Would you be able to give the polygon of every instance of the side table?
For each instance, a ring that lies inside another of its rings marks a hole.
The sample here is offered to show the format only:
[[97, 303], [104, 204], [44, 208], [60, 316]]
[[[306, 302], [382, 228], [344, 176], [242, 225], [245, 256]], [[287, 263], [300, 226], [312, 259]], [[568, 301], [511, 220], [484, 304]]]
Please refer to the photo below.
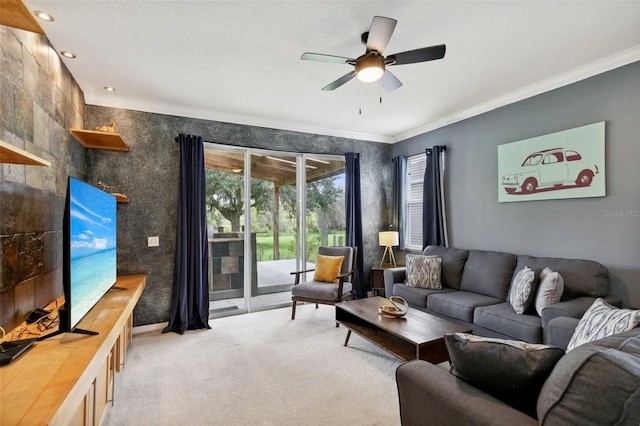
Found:
[[[391, 265], [385, 265], [379, 266], [375, 266], [371, 267], [371, 276], [372, 288], [373, 296], [378, 296], [380, 291], [384, 297], [385, 289], [384, 282], [384, 278], [383, 274], [385, 269], [392, 268], [395, 266]], [[405, 265], [397, 265], [397, 267], [401, 267]]]

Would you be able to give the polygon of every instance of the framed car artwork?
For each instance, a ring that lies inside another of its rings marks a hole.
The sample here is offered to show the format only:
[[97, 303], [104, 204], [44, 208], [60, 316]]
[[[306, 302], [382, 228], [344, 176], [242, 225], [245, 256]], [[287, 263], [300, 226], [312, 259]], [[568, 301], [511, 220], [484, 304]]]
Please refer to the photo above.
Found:
[[605, 173], [605, 121], [498, 146], [498, 202], [509, 202], [571, 198], [597, 197], [606, 196]]

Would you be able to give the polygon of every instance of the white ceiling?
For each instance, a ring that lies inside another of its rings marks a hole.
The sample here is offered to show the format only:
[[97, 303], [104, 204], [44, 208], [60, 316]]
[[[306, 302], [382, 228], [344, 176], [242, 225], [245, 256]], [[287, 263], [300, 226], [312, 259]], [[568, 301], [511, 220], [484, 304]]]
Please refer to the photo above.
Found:
[[[640, 60], [640, 1], [210, 1], [26, 0], [31, 10], [44, 10], [55, 16], [55, 22], [42, 24], [56, 50], [71, 50], [78, 58], [64, 60], [85, 94], [86, 104], [90, 104], [384, 142], [398, 141], [533, 95], [630, 63]], [[331, 93], [319, 89], [353, 69], [348, 65], [302, 61], [299, 56], [306, 51], [355, 58], [365, 52], [359, 35], [368, 29], [375, 14], [399, 20], [384, 55], [445, 43], [448, 49], [443, 60], [392, 67], [392, 71], [405, 85], [388, 94], [375, 83], [366, 84], [355, 79]], [[111, 94], [102, 89], [108, 85], [118, 89]]]

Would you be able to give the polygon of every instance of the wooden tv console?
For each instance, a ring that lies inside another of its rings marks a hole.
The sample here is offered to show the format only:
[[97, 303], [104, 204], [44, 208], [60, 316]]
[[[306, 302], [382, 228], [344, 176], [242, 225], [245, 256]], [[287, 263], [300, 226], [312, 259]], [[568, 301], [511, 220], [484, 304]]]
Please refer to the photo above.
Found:
[[0, 367], [0, 425], [98, 425], [102, 423], [108, 404], [114, 401], [114, 385], [115, 375], [124, 364], [125, 348], [130, 344], [133, 311], [146, 285], [146, 275], [119, 276], [116, 285], [125, 290], [112, 289], [100, 300], [78, 324], [79, 328], [100, 332], [98, 335], [90, 336], [67, 333], [36, 342], [32, 348], [9, 365]]

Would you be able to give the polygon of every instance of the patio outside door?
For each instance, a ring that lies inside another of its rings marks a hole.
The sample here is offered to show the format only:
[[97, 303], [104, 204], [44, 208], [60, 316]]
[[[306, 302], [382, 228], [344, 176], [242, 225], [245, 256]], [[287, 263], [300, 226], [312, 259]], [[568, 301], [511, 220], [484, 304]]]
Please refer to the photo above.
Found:
[[289, 305], [293, 278], [290, 272], [300, 269], [312, 268], [318, 245], [344, 245], [344, 162], [343, 158], [233, 148], [206, 143], [205, 160], [207, 183], [207, 214], [209, 226], [210, 258], [210, 293], [212, 316], [219, 316]]

